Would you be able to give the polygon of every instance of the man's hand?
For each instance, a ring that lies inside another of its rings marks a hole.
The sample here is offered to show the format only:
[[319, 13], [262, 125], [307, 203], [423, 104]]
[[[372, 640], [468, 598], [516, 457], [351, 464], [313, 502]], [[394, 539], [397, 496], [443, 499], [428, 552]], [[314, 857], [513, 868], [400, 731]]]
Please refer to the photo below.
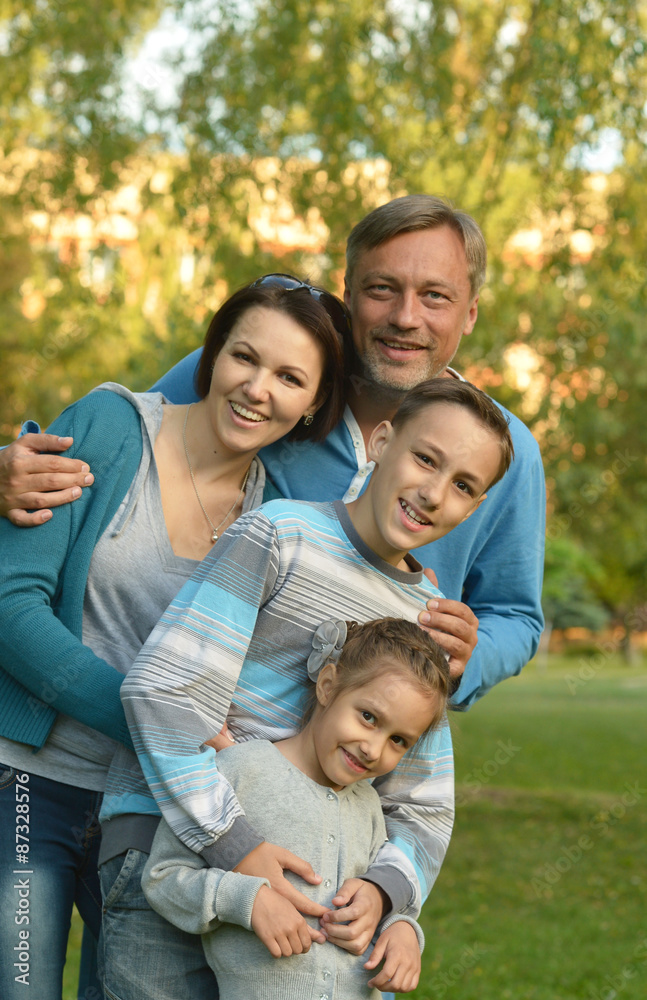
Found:
[[331, 942], [355, 955], [361, 955], [366, 951], [385, 912], [390, 909], [391, 903], [385, 892], [375, 884], [361, 879], [353, 878], [345, 881], [331, 903], [340, 909], [326, 911], [320, 922], [327, 939]]
[[283, 875], [283, 870], [288, 869], [294, 872], [310, 884], [317, 885], [321, 882], [321, 876], [314, 873], [310, 864], [284, 848], [264, 841], [239, 862], [234, 871], [267, 879], [274, 890], [286, 899], [300, 912], [319, 917], [323, 916], [327, 911], [326, 907], [313, 901], [296, 889]]
[[[477, 643], [478, 620], [469, 607], [461, 602], [442, 598], [432, 598], [426, 603], [427, 610], [419, 613], [418, 622], [449, 654], [449, 664], [451, 677], [460, 678]], [[432, 570], [425, 570], [425, 575], [429, 576]]]
[[88, 465], [81, 460], [40, 453], [65, 451], [74, 443], [71, 437], [60, 437], [50, 434], [27, 434], [0, 451], [0, 515], [6, 517], [15, 525], [26, 527], [42, 524], [52, 517], [51, 508], [68, 503], [80, 496], [84, 486], [92, 485], [94, 479]]
[[410, 992], [418, 985], [421, 968], [421, 957], [417, 936], [412, 926], [405, 921], [398, 921], [387, 928], [379, 937], [369, 960], [363, 966], [369, 970], [374, 969], [384, 958], [384, 964], [380, 972], [367, 983], [369, 987], [396, 993]]
[[275, 958], [287, 957], [293, 954], [301, 954], [309, 951], [312, 941], [325, 943], [325, 937], [320, 931], [309, 926], [303, 917], [292, 904], [277, 892], [264, 885], [259, 890], [252, 909], [251, 923], [252, 929]]

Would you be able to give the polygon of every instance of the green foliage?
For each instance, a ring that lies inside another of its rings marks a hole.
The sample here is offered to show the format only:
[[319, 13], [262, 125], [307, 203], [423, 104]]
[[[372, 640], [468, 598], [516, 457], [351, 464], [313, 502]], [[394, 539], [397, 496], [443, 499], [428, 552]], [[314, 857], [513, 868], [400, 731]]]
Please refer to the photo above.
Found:
[[68, 0], [30, 0], [18, 3], [13, 0], [0, 0], [2, 43], [0, 59], [0, 81], [5, 98], [0, 111], [0, 145], [6, 157], [14, 149], [23, 154], [26, 148], [50, 151], [55, 155], [47, 170], [43, 159], [21, 187], [21, 195], [29, 191], [33, 203], [41, 202], [41, 196], [60, 198], [63, 205], [76, 206], [83, 197], [75, 183], [76, 157], [85, 157], [104, 185], [117, 182], [116, 163], [136, 149], [142, 132], [123, 120], [117, 107], [121, 91], [120, 78], [125, 45], [155, 21], [159, 4], [136, 0], [119, 0], [108, 5]]
[[[645, 136], [646, 81], [645, 4], [619, 0], [410, 2], [387, 0], [188, 0], [95, 4], [73, 0], [0, 0], [0, 80], [7, 98], [0, 113], [0, 299], [5, 319], [0, 337], [3, 358], [0, 434], [7, 441], [28, 412], [46, 423], [71, 399], [108, 377], [143, 388], [200, 341], [210, 314], [229, 290], [266, 270], [295, 270], [342, 290], [344, 243], [350, 227], [375, 205], [408, 191], [443, 193], [476, 216], [489, 242], [490, 266], [476, 331], [461, 347], [459, 367], [529, 423], [543, 446], [550, 493], [549, 538], [574, 541], [601, 567], [587, 599], [627, 623], [647, 597], [647, 479], [642, 442], [646, 403]], [[176, 101], [142, 81], [140, 103], [124, 100], [123, 65], [164, 10], [193, 29], [190, 58], [183, 49], [175, 58]], [[624, 157], [604, 185], [585, 168], [585, 153], [614, 140]], [[539, 239], [530, 248], [510, 238], [526, 230]], [[528, 378], [519, 374], [518, 349], [527, 349]], [[132, 238], [117, 235], [125, 220], [137, 231]], [[181, 278], [181, 261], [190, 258], [191, 278]]]
[[599, 632], [608, 623], [609, 614], [595, 595], [593, 588], [604, 580], [604, 571], [591, 555], [569, 537], [547, 539], [542, 603], [545, 618], [552, 628], [563, 629], [577, 626]]

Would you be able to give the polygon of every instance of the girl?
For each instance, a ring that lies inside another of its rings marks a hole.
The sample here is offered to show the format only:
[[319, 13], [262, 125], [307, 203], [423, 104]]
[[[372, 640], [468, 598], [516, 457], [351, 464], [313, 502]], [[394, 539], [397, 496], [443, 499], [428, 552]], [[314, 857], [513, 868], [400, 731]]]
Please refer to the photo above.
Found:
[[[97, 482], [74, 503], [57, 509], [38, 535], [24, 532], [4, 520], [0, 522], [0, 618], [0, 856], [0, 896], [18, 901], [14, 868], [26, 869], [29, 894], [29, 938], [18, 941], [12, 905], [0, 916], [0, 995], [6, 1000], [23, 995], [24, 982], [15, 981], [15, 946], [29, 944], [28, 981], [41, 1000], [60, 1000], [62, 971], [73, 902], [95, 939], [99, 934], [101, 902], [97, 873], [99, 838], [97, 815], [108, 768], [116, 750], [132, 747], [119, 696], [122, 679], [164, 609], [227, 527], [243, 512], [276, 495], [267, 481], [256, 451], [288, 433], [292, 439], [323, 438], [340, 418], [343, 408], [344, 367], [343, 340], [349, 329], [342, 304], [328, 293], [287, 276], [266, 276], [232, 295], [211, 320], [197, 379], [200, 401], [190, 406], [171, 406], [159, 393], [137, 394], [109, 383], [67, 409], [54, 423], [52, 432], [75, 439], [69, 454], [81, 454], [91, 465]], [[19, 842], [27, 863], [15, 865], [17, 802], [21, 818]]]
[[[443, 650], [415, 624], [401, 619], [385, 619], [361, 624], [339, 622], [326, 622], [317, 630], [308, 664], [308, 675], [316, 682], [314, 706], [305, 725], [298, 734], [274, 744], [259, 739], [243, 743], [219, 753], [219, 768], [234, 789], [249, 820], [268, 840], [309, 856], [322, 876], [321, 884], [306, 890], [311, 897], [329, 907], [341, 881], [362, 875], [387, 837], [379, 796], [367, 780], [390, 773], [402, 759], [415, 769], [415, 743], [442, 721], [448, 696], [449, 672]], [[379, 997], [380, 988], [404, 993], [417, 987], [423, 935], [415, 920], [394, 913], [382, 923], [376, 944], [367, 962], [327, 942], [310, 950], [310, 934], [299, 933], [291, 924], [282, 899], [264, 879], [211, 868], [176, 837], [164, 821], [157, 832], [142, 883], [149, 902], [163, 916], [187, 932], [202, 934], [206, 957], [217, 976], [221, 1000], [269, 998], [295, 1000], [314, 995], [351, 1000]], [[381, 972], [370, 975], [383, 960]]]

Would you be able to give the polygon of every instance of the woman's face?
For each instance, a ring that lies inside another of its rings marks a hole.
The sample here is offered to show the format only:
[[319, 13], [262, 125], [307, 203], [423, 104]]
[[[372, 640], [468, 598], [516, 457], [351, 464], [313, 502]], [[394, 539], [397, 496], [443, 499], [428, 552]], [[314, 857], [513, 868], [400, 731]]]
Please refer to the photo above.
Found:
[[263, 306], [252, 306], [238, 318], [215, 361], [207, 401], [216, 432], [223, 445], [233, 452], [256, 451], [288, 433], [306, 413], [314, 413], [317, 407], [315, 402], [324, 367], [324, 357], [322, 347], [312, 334], [285, 313]]

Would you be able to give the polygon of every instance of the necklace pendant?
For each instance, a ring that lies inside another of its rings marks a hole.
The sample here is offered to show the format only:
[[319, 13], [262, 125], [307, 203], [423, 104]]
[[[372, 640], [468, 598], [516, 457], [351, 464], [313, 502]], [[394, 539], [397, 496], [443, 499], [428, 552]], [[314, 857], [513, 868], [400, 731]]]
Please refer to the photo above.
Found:
[[219, 536], [218, 535], [216, 530], [214, 530], [211, 536], [211, 540], [212, 544], [216, 542], [217, 541]]

